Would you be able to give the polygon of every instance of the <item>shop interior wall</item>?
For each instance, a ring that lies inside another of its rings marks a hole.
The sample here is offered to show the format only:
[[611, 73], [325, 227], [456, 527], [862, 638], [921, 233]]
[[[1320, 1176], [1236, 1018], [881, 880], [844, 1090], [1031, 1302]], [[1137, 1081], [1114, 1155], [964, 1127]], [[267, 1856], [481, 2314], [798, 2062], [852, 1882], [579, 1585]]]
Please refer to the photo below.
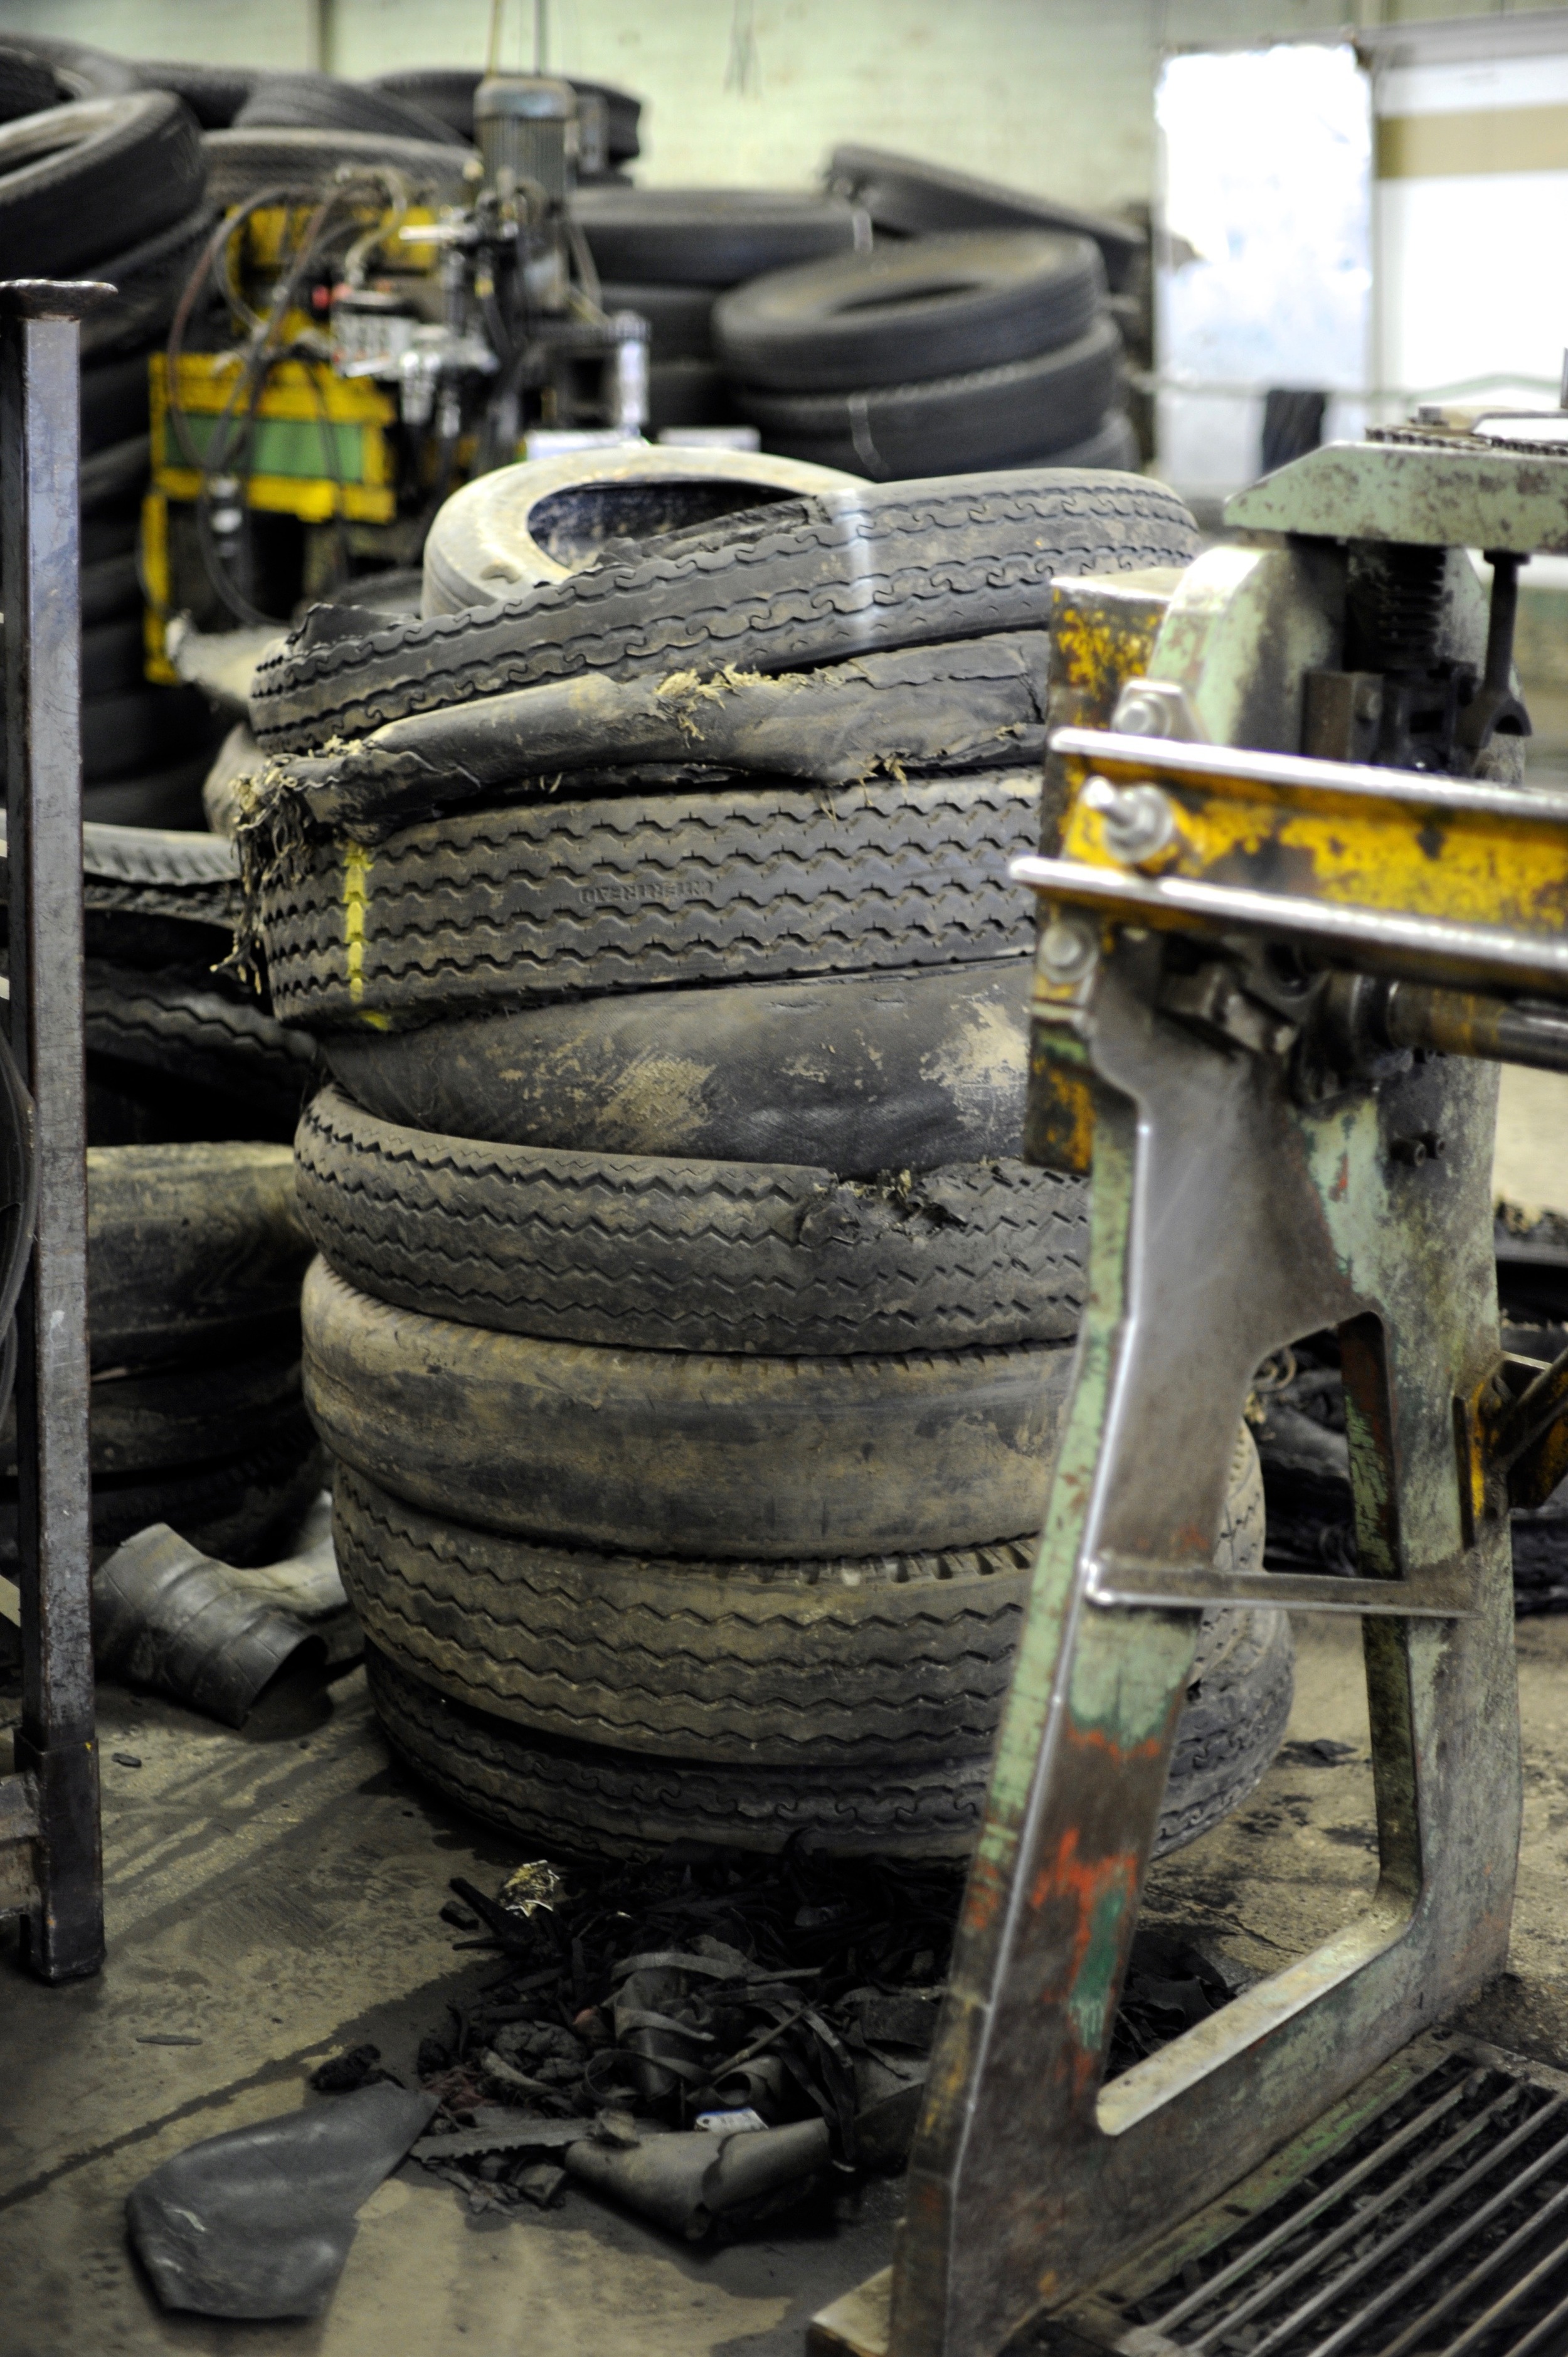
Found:
[[[1148, 199], [1153, 173], [1152, 87], [1162, 47], [1333, 30], [1353, 16], [1364, 23], [1487, 12], [1433, 0], [548, 0], [551, 65], [628, 87], [646, 100], [644, 181], [807, 186], [830, 145], [851, 139], [909, 149], [958, 167], [1100, 207]], [[29, 30], [91, 41], [128, 53], [201, 58], [284, 68], [321, 65], [355, 76], [407, 65], [483, 61], [490, 0], [0, 0], [0, 33]], [[532, 0], [506, 0], [506, 62], [521, 61], [523, 21], [532, 27]]]

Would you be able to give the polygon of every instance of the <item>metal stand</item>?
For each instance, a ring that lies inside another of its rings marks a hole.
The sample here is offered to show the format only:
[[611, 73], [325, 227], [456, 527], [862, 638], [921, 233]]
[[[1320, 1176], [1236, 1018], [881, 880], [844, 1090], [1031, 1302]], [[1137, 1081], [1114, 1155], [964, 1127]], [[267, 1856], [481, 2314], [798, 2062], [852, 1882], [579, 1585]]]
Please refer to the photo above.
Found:
[[0, 1784], [0, 1846], [30, 1845], [33, 1895], [27, 1917], [24, 1951], [34, 1972], [51, 1984], [95, 1974], [104, 1958], [91, 1598], [83, 1032], [79, 552], [79, 320], [113, 294], [103, 285], [14, 281], [0, 284], [0, 555], [5, 597], [11, 1052], [31, 1102], [35, 1171], [30, 1262], [16, 1307], [17, 1527], [24, 1688], [16, 1774]]

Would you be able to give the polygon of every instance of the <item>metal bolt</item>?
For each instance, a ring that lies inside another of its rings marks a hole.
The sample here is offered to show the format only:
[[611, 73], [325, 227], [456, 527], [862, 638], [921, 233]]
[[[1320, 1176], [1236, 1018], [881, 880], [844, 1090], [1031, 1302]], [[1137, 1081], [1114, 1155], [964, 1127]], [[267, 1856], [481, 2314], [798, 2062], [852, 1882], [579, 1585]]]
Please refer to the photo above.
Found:
[[1098, 942], [1093, 930], [1081, 920], [1058, 915], [1045, 929], [1038, 944], [1038, 965], [1053, 982], [1065, 983], [1078, 980], [1090, 970], [1098, 957]]
[[1115, 726], [1118, 733], [1152, 737], [1164, 737], [1166, 733], [1167, 709], [1163, 699], [1146, 691], [1128, 690], [1122, 697], [1115, 713]]
[[1081, 795], [1082, 807], [1101, 815], [1107, 847], [1117, 857], [1133, 865], [1154, 857], [1168, 845], [1176, 831], [1175, 812], [1167, 795], [1156, 786], [1146, 782], [1122, 789], [1098, 774], [1088, 779]]

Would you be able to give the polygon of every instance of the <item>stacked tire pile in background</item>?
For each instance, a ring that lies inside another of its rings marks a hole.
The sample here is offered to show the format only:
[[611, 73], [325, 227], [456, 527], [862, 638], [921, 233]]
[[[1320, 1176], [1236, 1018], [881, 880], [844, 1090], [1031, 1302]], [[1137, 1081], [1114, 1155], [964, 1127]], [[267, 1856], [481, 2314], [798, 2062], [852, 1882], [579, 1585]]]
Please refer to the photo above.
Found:
[[84, 806], [89, 818], [165, 825], [201, 824], [199, 790], [217, 734], [208, 705], [193, 690], [153, 687], [145, 682], [143, 605], [135, 558], [141, 504], [149, 479], [147, 358], [165, 338], [178, 298], [213, 223], [200, 134], [182, 103], [168, 92], [142, 91], [130, 65], [71, 45], [32, 42], [0, 45], [0, 102], [11, 115], [0, 124], [0, 235], [13, 274], [102, 279], [117, 287], [116, 299], [83, 321], [81, 400], [82, 717]]
[[866, 217], [840, 199], [757, 189], [598, 188], [585, 189], [574, 206], [599, 277], [604, 309], [637, 311], [650, 323], [650, 434], [740, 422], [715, 354], [712, 330], [714, 307], [725, 291], [762, 274], [853, 253], [871, 242]]
[[[1124, 476], [1026, 475], [822, 492], [618, 552], [528, 595], [348, 640], [303, 630], [257, 673], [252, 725], [276, 765], [244, 840], [251, 910], [280, 1015], [318, 1034], [335, 1078], [297, 1137], [302, 1212], [323, 1254], [306, 1281], [306, 1399], [334, 1458], [338, 1556], [370, 1640], [372, 1695], [392, 1741], [446, 1792], [532, 1842], [610, 1855], [652, 1851], [682, 1834], [770, 1849], [798, 1830], [843, 1850], [961, 1857], [971, 1840], [1044, 1499], [1082, 1288], [1082, 1189], [1018, 1161], [1030, 960], [1026, 919], [1004, 867], [1035, 830], [1045, 623], [1052, 572], [1184, 560], [1194, 535], [1178, 502]], [[1166, 1844], [1200, 1832], [1262, 1772], [1289, 1704], [1289, 1641], [1281, 1615], [1210, 1616], [1165, 1814]], [[779, 698], [798, 767], [787, 779], [722, 728], [726, 690]], [[1252, 1561], [1262, 1543], [1256, 1458], [1240, 1446], [1225, 1551]], [[654, 763], [631, 724], [690, 690], [687, 759]], [[947, 698], [921, 736], [921, 681]], [[1020, 657], [1036, 699], [1021, 718]]]

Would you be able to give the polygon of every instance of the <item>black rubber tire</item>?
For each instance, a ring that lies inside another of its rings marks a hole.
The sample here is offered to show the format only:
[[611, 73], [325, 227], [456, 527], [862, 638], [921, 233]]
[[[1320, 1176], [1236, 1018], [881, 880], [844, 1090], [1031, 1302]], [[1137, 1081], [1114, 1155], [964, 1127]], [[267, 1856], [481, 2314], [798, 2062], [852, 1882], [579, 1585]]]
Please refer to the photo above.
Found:
[[424, 548], [422, 611], [426, 617], [493, 602], [582, 570], [618, 541], [646, 544], [666, 533], [701, 527], [735, 513], [843, 486], [843, 478], [757, 454], [638, 447], [581, 453], [494, 469], [464, 486], [444, 503], [431, 527]]
[[[679, 1839], [772, 1854], [794, 1839], [836, 1855], [962, 1861], [973, 1847], [990, 1776], [987, 1756], [923, 1768], [847, 1773], [841, 1764], [741, 1769], [693, 1761], [660, 1761], [528, 1733], [504, 1718], [452, 1703], [433, 1685], [408, 1675], [371, 1644], [365, 1656], [371, 1697], [383, 1728], [397, 1751], [446, 1797], [534, 1848], [585, 1857], [655, 1857]], [[1207, 1735], [1187, 1747], [1185, 1714], [1154, 1847], [1159, 1857], [1194, 1840], [1241, 1803], [1270, 1764], [1289, 1717], [1294, 1649], [1286, 1615], [1254, 1609], [1245, 1614], [1249, 1635], [1203, 1701]]]
[[725, 1353], [821, 1356], [962, 1349], [1071, 1339], [1078, 1331], [1086, 1286], [1087, 1191], [1082, 1182], [1005, 1160], [854, 1184], [820, 1168], [578, 1154], [461, 1140], [381, 1122], [330, 1086], [306, 1109], [295, 1142], [301, 1220], [318, 1250], [351, 1286], [403, 1308], [496, 1329], [599, 1346]]
[[137, 91], [142, 86], [136, 68], [130, 60], [92, 46], [64, 38], [21, 31], [6, 34], [6, 47], [26, 51], [47, 66], [59, 83], [60, 99], [70, 102], [121, 96]]
[[471, 151], [449, 140], [413, 138], [362, 132], [239, 125], [203, 135], [210, 199], [221, 212], [278, 186], [306, 195], [322, 195], [332, 184], [341, 165], [352, 164], [370, 173], [390, 167], [405, 176], [414, 192], [445, 202], [460, 202], [472, 192], [463, 172]]
[[134, 67], [141, 88], [169, 91], [186, 104], [203, 131], [229, 128], [261, 78], [259, 70], [187, 60], [137, 59]]
[[202, 831], [130, 828], [90, 822], [83, 828], [84, 895], [89, 910], [177, 920], [182, 924], [231, 931], [239, 905], [238, 861], [232, 846]]
[[27, 46], [6, 39], [0, 42], [0, 123], [5, 123], [65, 103], [70, 94], [60, 82], [51, 64]]
[[725, 377], [715, 362], [698, 359], [652, 362], [649, 371], [649, 432], [657, 436], [668, 431], [691, 426], [731, 425], [741, 421]]
[[1121, 340], [1113, 321], [1103, 315], [1076, 341], [1042, 355], [963, 374], [839, 393], [775, 393], [750, 384], [733, 384], [736, 405], [759, 429], [768, 447], [789, 455], [826, 443], [854, 447], [863, 472], [875, 481], [925, 478], [944, 466], [955, 472], [1014, 467], [1027, 451], [1037, 465], [1090, 436], [1115, 398], [1121, 368]]
[[234, 128], [338, 131], [460, 146], [468, 144], [439, 114], [387, 91], [322, 71], [304, 70], [260, 75], [234, 119]]
[[217, 732], [209, 707], [196, 691], [144, 683], [111, 694], [84, 695], [81, 706], [82, 772], [88, 787], [151, 773], [158, 774], [195, 760], [214, 743]]
[[140, 618], [131, 617], [82, 630], [81, 648], [81, 679], [83, 696], [116, 695], [143, 683], [145, 658], [145, 635]]
[[324, 1031], [364, 1021], [406, 1026], [484, 1008], [634, 990], [990, 959], [1030, 945], [1034, 917], [1007, 875], [1009, 859], [1028, 852], [1038, 834], [1039, 781], [1033, 770], [865, 784], [845, 791], [762, 787], [703, 793], [544, 801], [411, 827], [373, 846], [313, 841], [276, 864], [253, 898], [278, 1018]]
[[24, 259], [32, 276], [92, 275], [112, 241], [115, 250], [164, 231], [190, 212], [203, 197], [205, 178], [199, 135], [192, 119], [177, 100], [161, 91], [94, 99], [0, 126], [0, 246]]
[[95, 274], [117, 288], [116, 301], [82, 322], [81, 347], [84, 363], [134, 351], [145, 356], [148, 346], [161, 343], [187, 284], [199, 262], [215, 217], [205, 199], [182, 218], [131, 249], [115, 253], [95, 264]]
[[1197, 548], [1197, 530], [1182, 502], [1159, 484], [1036, 468], [908, 485], [859, 487], [728, 519], [646, 556], [609, 560], [501, 606], [441, 616], [359, 640], [314, 641], [311, 618], [256, 674], [251, 717], [260, 743], [305, 750], [335, 736], [360, 736], [393, 718], [555, 677], [736, 665], [767, 672], [825, 663], [889, 648], [1048, 626], [1052, 576], [1188, 563]]
[[760, 1359], [713, 1354], [607, 1350], [493, 1331], [397, 1308], [354, 1290], [318, 1259], [307, 1273], [302, 1296], [306, 1404], [328, 1449], [410, 1502], [491, 1529], [576, 1545], [746, 1560], [927, 1552], [985, 1543], [1043, 1521], [1048, 1460], [1074, 1356], [1069, 1345], [856, 1357]]
[[80, 507], [84, 514], [122, 508], [143, 495], [151, 476], [150, 436], [144, 432], [100, 447], [81, 463], [80, 477]]
[[642, 316], [650, 327], [650, 360], [656, 364], [678, 361], [713, 361], [712, 323], [716, 295], [711, 287], [601, 281], [601, 301], [607, 313], [628, 310]]
[[[1037, 457], [1034, 462], [1042, 471], [1050, 468], [1142, 473], [1142, 461], [1136, 433], [1126, 412], [1114, 408], [1082, 442]], [[851, 474], [866, 474], [866, 459], [851, 439], [827, 439], [819, 442], [803, 437], [790, 446], [793, 457]], [[1009, 470], [1018, 463], [1010, 455], [1003, 463]]]
[[147, 436], [149, 414], [148, 350], [144, 349], [83, 367], [81, 381], [81, 447], [84, 457], [115, 444]]
[[[239, 1454], [250, 1446], [252, 1436], [282, 1422], [297, 1422], [300, 1388], [297, 1338], [286, 1338], [229, 1361], [97, 1376], [90, 1386], [90, 1462], [94, 1480], [118, 1480], [186, 1467]], [[12, 1402], [0, 1415], [0, 1484], [13, 1485], [16, 1478], [16, 1410]]]
[[365, 1029], [325, 1040], [326, 1061], [352, 1097], [385, 1119], [456, 1135], [575, 1151], [809, 1165], [853, 1178], [1021, 1155], [1032, 963], [1023, 957], [910, 974], [630, 994], [386, 1035]]
[[143, 604], [135, 550], [128, 548], [124, 553], [104, 557], [91, 565], [83, 565], [81, 574], [81, 608], [83, 629], [142, 613]]
[[[125, 780], [85, 786], [82, 799], [84, 819], [137, 832], [194, 831], [205, 822], [200, 791], [209, 765], [209, 755], [203, 750], [163, 770], [145, 771]], [[118, 956], [118, 929], [113, 938], [102, 935], [94, 942], [90, 931], [89, 953]], [[184, 956], [188, 943], [182, 949], [167, 948], [153, 963], [166, 963], [170, 956]], [[210, 943], [213, 963], [227, 953], [227, 946], [216, 941]], [[148, 963], [147, 959], [126, 949], [131, 963]]]
[[[995, 1738], [1039, 1544], [1033, 1534], [981, 1548], [835, 1561], [709, 1563], [592, 1552], [498, 1536], [412, 1509], [350, 1469], [340, 1467], [335, 1487], [335, 1538], [344, 1581], [371, 1643], [402, 1670], [462, 1704], [555, 1740], [628, 1754], [746, 1768], [924, 1767], [985, 1757]], [[1210, 1689], [1183, 1728], [1188, 1764], [1219, 1732], [1226, 1667], [1247, 1638], [1248, 1613], [1211, 1609], [1203, 1617], [1189, 1684]], [[1262, 1556], [1262, 1491], [1255, 1451], [1240, 1433], [1215, 1561], [1222, 1570], [1257, 1572]]]
[[729, 189], [597, 186], [577, 191], [572, 210], [584, 230], [600, 280], [725, 287], [758, 274], [854, 248], [866, 238], [853, 207], [839, 199], [757, 188]]
[[258, 1136], [289, 1132], [317, 1076], [312, 1043], [301, 1033], [285, 1028], [252, 1002], [224, 991], [210, 976], [148, 974], [89, 959], [85, 968], [86, 1041], [90, 1053], [116, 1064], [146, 1068], [187, 1087], [217, 1092], [247, 1107]]
[[89, 1154], [89, 1327], [94, 1368], [237, 1357], [297, 1325], [299, 1291], [312, 1246], [299, 1218], [291, 1151], [279, 1144], [205, 1143], [91, 1149]]
[[719, 297], [712, 320], [715, 353], [727, 374], [748, 384], [783, 392], [887, 385], [994, 368], [1071, 344], [1090, 329], [1104, 296], [1104, 274], [1098, 250], [1089, 241], [1040, 231], [992, 231], [888, 244], [756, 279]]
[[[112, 1549], [155, 1523], [166, 1523], [194, 1545], [223, 1562], [241, 1566], [275, 1561], [290, 1543], [305, 1514], [324, 1486], [327, 1466], [303, 1412], [293, 1408], [252, 1430], [243, 1453], [185, 1468], [94, 1480], [92, 1495], [93, 1549]], [[15, 1509], [8, 1485], [0, 1489], [0, 1562], [15, 1558]]]
[[1100, 246], [1111, 290], [1122, 292], [1148, 246], [1144, 231], [1132, 222], [1082, 211], [1056, 200], [890, 151], [846, 144], [832, 150], [828, 167], [829, 183], [865, 208], [875, 228], [912, 238], [989, 229], [1041, 229], [1088, 237]]

